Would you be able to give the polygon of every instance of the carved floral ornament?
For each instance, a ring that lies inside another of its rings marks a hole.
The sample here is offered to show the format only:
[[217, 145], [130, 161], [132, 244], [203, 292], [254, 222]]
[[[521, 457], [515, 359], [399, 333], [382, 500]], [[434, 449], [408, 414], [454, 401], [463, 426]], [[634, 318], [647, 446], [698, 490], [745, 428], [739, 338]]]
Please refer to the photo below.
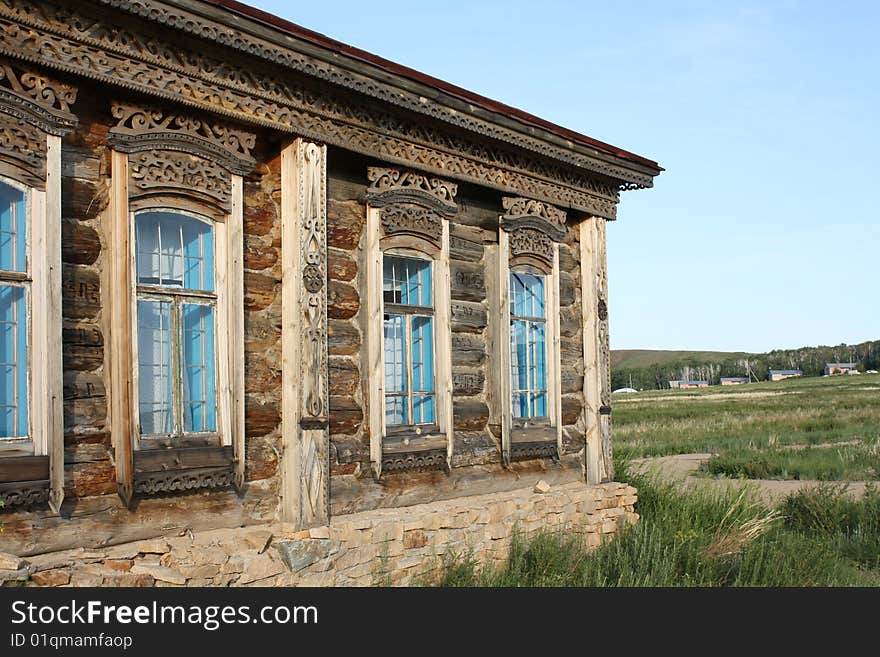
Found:
[[374, 207], [382, 208], [382, 225], [385, 235], [409, 235], [424, 239], [439, 248], [442, 237], [442, 219], [454, 217], [458, 209], [454, 199], [457, 192], [457, 184], [412, 171], [403, 171], [391, 168], [369, 167], [368, 178], [371, 182], [366, 194], [368, 202]]
[[[331, 64], [316, 66], [315, 60], [289, 48], [272, 45], [254, 36], [159, 2], [105, 1], [109, 5], [217, 43], [222, 47], [247, 52], [320, 79], [429, 115], [451, 124], [448, 129], [398, 115], [391, 110], [353, 101], [333, 90], [316, 91], [300, 81], [266, 67], [255, 67], [234, 58], [218, 59], [203, 51], [129, 28], [124, 21], [108, 25], [105, 16], [83, 4], [75, 9], [31, 0], [0, 0], [0, 52], [187, 106], [312, 139], [405, 166], [411, 166], [493, 188], [544, 199], [602, 217], [615, 218], [619, 184], [628, 181], [639, 186], [651, 186], [653, 173], [632, 170], [533, 138], [423, 100], [412, 94], [401, 94], [399, 89], [340, 69]], [[535, 158], [534, 152], [550, 159]], [[496, 140], [490, 146], [485, 137]]]
[[124, 103], [112, 103], [112, 113], [119, 123], [109, 130], [110, 142], [118, 151], [132, 153], [153, 150], [165, 150], [183, 152], [198, 156], [216, 163], [234, 174], [243, 175], [251, 171], [256, 163], [250, 152], [256, 142], [254, 134], [186, 114], [180, 114], [156, 108]]
[[535, 257], [552, 266], [554, 243], [562, 241], [566, 234], [566, 212], [550, 204], [531, 199], [519, 197], [503, 197], [502, 205], [506, 212], [501, 218], [500, 225], [509, 235], [511, 257], [530, 256]]

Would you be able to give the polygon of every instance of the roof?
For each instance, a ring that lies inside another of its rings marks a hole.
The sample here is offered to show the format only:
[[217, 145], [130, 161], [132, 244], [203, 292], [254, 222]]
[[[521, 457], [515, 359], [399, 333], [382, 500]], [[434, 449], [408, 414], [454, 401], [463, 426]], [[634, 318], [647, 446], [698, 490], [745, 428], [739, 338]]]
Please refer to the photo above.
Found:
[[826, 363], [826, 367], [841, 367], [852, 368], [856, 367], [856, 363]]
[[748, 377], [720, 377], [720, 381], [741, 381], [748, 380]]
[[793, 370], [769, 370], [769, 374], [801, 374], [804, 372], [798, 368]]
[[656, 169], [658, 173], [664, 169], [655, 161], [568, 129], [521, 110], [499, 102], [336, 40], [259, 9], [234, 0], [198, 0], [206, 4], [212, 5], [270, 27], [286, 35], [295, 37], [327, 49], [337, 54], [369, 64], [385, 74], [389, 73], [421, 83], [475, 105], [485, 110], [508, 117], [528, 127], [542, 129], [559, 137], [628, 161]]

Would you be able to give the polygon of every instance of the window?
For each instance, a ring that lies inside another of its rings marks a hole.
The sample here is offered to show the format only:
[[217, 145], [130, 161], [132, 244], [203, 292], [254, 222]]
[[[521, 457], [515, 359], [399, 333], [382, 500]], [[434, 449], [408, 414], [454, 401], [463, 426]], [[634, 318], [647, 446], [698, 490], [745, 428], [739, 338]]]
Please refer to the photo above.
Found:
[[432, 261], [386, 254], [383, 258], [383, 328], [385, 392], [385, 422], [388, 432], [413, 429], [420, 434], [424, 425], [434, 427], [436, 423], [434, 328], [434, 318], [432, 284]]
[[189, 214], [169, 211], [145, 211], [135, 214], [137, 293], [136, 325], [137, 337], [138, 415], [141, 440], [164, 438], [179, 442], [184, 438], [213, 438], [217, 436], [217, 358], [215, 344], [217, 305], [214, 269], [214, 223]]
[[545, 276], [511, 272], [510, 277], [511, 304], [510, 315], [511, 392], [512, 416], [515, 424], [527, 425], [548, 420], [547, 381]]
[[28, 394], [29, 364], [29, 340], [28, 311], [31, 281], [27, 254], [28, 248], [28, 234], [27, 191], [4, 181], [0, 181], [0, 440], [10, 443], [29, 438], [29, 398]]

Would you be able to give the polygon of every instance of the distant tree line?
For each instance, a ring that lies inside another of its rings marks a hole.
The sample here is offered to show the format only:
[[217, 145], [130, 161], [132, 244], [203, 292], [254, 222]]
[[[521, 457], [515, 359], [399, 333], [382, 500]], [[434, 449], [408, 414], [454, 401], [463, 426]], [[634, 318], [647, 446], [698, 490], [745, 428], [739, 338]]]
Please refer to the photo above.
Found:
[[612, 370], [612, 389], [631, 387], [638, 389], [668, 389], [670, 380], [707, 380], [713, 385], [719, 384], [722, 377], [746, 377], [751, 369], [752, 380], [767, 380], [769, 369], [801, 369], [805, 376], [822, 376], [827, 362], [855, 362], [859, 370], [880, 370], [880, 339], [853, 345], [822, 346], [785, 350], [775, 350], [761, 354], [752, 354], [745, 358], [720, 359], [713, 361], [686, 358], [671, 362], [635, 368], [616, 368]]

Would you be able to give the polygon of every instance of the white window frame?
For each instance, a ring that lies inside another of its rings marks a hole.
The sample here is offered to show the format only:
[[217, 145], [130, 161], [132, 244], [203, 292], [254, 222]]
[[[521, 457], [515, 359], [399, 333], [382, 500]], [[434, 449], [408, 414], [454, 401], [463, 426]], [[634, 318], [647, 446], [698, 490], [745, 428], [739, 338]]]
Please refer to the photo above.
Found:
[[[505, 463], [511, 462], [512, 432], [517, 430], [513, 416], [512, 401], [510, 275], [511, 271], [509, 233], [500, 226], [497, 262], [497, 296], [493, 305], [495, 310], [489, 322], [496, 322], [497, 330], [492, 332], [499, 336], [493, 341], [500, 352], [499, 401], [501, 408], [502, 434], [502, 450]], [[552, 267], [543, 273], [545, 277], [545, 300], [546, 330], [545, 341], [547, 372], [547, 401], [549, 426], [556, 438], [557, 454], [562, 455], [561, 375], [559, 301], [559, 265], [558, 244], [553, 242]]]
[[27, 361], [24, 366], [28, 369], [28, 427], [26, 439], [6, 438], [0, 440], [0, 457], [47, 456], [49, 463], [49, 506], [57, 514], [64, 499], [64, 454], [61, 267], [61, 137], [46, 133], [46, 174], [44, 191], [6, 176], [2, 177], [3, 182], [24, 192], [27, 216], [25, 255], [27, 263], [25, 272], [4, 277], [3, 283], [27, 287]]
[[[108, 271], [110, 286], [108, 314], [110, 389], [110, 427], [115, 454], [116, 474], [120, 497], [125, 504], [130, 504], [133, 496], [133, 451], [139, 447], [136, 323], [137, 303], [135, 235], [135, 213], [145, 210], [167, 209], [175, 206], [166, 199], [151, 204], [142, 199], [130, 205], [128, 154], [115, 150], [111, 153], [112, 179], [110, 213], [110, 264]], [[221, 446], [232, 446], [235, 460], [235, 483], [239, 487], [243, 486], [245, 453], [244, 380], [243, 204], [243, 178], [231, 173], [231, 200], [229, 213], [221, 217], [207, 211], [189, 213], [214, 220], [215, 290], [217, 295], [216, 354], [217, 360], [218, 427]], [[182, 202], [180, 210], [187, 212], [190, 205]]]
[[422, 245], [417, 241], [398, 241], [394, 236], [382, 238], [381, 209], [367, 204], [367, 234], [366, 261], [367, 334], [370, 444], [371, 461], [376, 478], [381, 476], [383, 449], [389, 434], [385, 419], [384, 337], [383, 259], [385, 254], [432, 260], [432, 275], [434, 320], [435, 423], [438, 429], [436, 435], [446, 438], [447, 462], [451, 462], [453, 446], [453, 429], [450, 304], [449, 241], [449, 219], [443, 218], [440, 250], [426, 243]]

